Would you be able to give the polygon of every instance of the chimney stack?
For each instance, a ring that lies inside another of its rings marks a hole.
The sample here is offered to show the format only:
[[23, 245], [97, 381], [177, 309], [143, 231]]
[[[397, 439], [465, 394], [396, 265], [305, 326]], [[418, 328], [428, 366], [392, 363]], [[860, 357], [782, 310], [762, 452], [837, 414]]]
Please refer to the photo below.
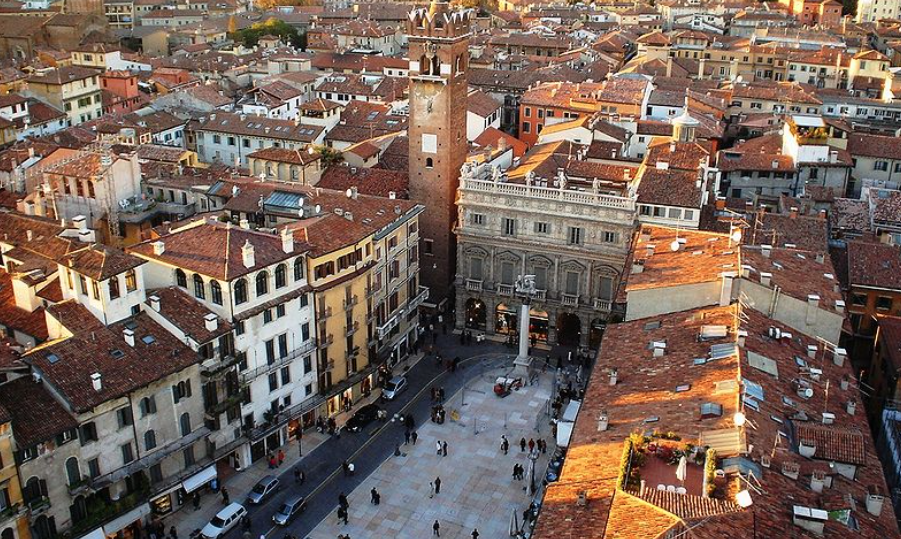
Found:
[[250, 229], [250, 224], [248, 220], [246, 219], [241, 219], [239, 223], [239, 226], [243, 229]]
[[846, 410], [849, 415], [855, 415], [856, 409], [856, 401], [852, 400], [849, 400], [846, 404]]
[[833, 361], [835, 365], [842, 367], [846, 356], [846, 350], [843, 348], [835, 348], [833, 354]]
[[243, 265], [247, 268], [251, 268], [255, 266], [254, 246], [247, 239], [242, 247], [242, 253]]
[[807, 353], [808, 357], [812, 358], [816, 358], [816, 355], [818, 351], [818, 346], [815, 344], [809, 344], [807, 347]]
[[772, 247], [773, 249], [772, 245], [767, 244], [763, 244], [762, 246], [761, 244], [761, 253], [764, 257], [769, 258], [771, 255]]
[[149, 304], [152, 310], [159, 312], [160, 310], [160, 300], [159, 296], [155, 295], [152, 295], [148, 297]]
[[157, 241], [152, 244], [153, 249], [153, 253], [156, 257], [162, 255], [165, 251], [165, 241]]
[[123, 332], [124, 339], [127, 345], [131, 347], [135, 346], [134, 330], [126, 328]]
[[96, 392], [100, 392], [102, 389], [102, 385], [101, 374], [96, 372], [91, 375], [91, 379], [93, 388]]
[[791, 219], [795, 219], [797, 218], [799, 213], [799, 209], [796, 207], [791, 207], [790, 210], [790, 214], [789, 214]]
[[613, 386], [617, 384], [618, 378], [618, 373], [617, 369], [611, 369], [611, 371], [609, 377], [609, 385]]
[[866, 509], [868, 513], [876, 517], [880, 516], [883, 507], [884, 497], [879, 489], [873, 485], [867, 488], [868, 492], [866, 502]]
[[598, 418], [598, 431], [601, 432], [608, 430], [609, 422], [608, 415], [606, 411], [602, 411]]
[[762, 286], [769, 287], [771, 283], [772, 274], [768, 272], [761, 272], [760, 275], [760, 283]]
[[294, 251], [294, 247], [293, 230], [286, 228], [283, 229], [281, 234], [282, 244], [282, 248], [285, 253], [291, 253]]
[[821, 471], [817, 470], [812, 472], [810, 487], [813, 492], [818, 493], [822, 493], [825, 483], [825, 474]]
[[218, 329], [218, 318], [216, 314], [212, 313], [208, 313], [208, 314], [204, 316], [204, 321], [206, 330], [212, 332]]

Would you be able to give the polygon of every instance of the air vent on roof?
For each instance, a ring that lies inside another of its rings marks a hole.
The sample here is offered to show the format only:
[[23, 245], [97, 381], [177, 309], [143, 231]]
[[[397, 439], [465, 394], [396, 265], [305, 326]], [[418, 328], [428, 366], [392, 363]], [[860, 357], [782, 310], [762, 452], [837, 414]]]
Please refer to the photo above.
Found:
[[706, 340], [722, 338], [726, 337], [728, 333], [728, 329], [726, 325], [706, 325], [701, 327], [700, 336], [700, 340]]

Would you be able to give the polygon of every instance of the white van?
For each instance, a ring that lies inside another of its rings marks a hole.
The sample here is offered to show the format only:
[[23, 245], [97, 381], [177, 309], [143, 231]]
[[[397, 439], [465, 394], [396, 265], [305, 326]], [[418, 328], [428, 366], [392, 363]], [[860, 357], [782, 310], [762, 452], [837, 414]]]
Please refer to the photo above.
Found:
[[216, 514], [206, 526], [201, 531], [201, 536], [206, 539], [219, 539], [238, 524], [243, 516], [247, 513], [245, 507], [238, 503], [231, 503]]

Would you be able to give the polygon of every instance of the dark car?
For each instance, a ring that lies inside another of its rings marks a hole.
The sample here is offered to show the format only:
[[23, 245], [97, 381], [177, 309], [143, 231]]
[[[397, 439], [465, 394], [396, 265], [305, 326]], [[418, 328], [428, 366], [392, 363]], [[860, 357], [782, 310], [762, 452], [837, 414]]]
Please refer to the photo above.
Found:
[[346, 428], [352, 432], [357, 432], [363, 429], [367, 425], [377, 419], [381, 410], [376, 404], [369, 404], [359, 409], [350, 419], [346, 424]]

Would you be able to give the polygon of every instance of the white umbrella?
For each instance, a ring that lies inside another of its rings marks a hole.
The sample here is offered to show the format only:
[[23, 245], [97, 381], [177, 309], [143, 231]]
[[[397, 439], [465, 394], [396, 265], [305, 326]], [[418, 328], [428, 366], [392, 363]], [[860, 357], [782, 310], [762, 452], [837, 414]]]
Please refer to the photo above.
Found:
[[687, 458], [683, 455], [680, 459], [678, 465], [677, 464], [676, 476], [678, 480], [684, 483], [687, 475]]

